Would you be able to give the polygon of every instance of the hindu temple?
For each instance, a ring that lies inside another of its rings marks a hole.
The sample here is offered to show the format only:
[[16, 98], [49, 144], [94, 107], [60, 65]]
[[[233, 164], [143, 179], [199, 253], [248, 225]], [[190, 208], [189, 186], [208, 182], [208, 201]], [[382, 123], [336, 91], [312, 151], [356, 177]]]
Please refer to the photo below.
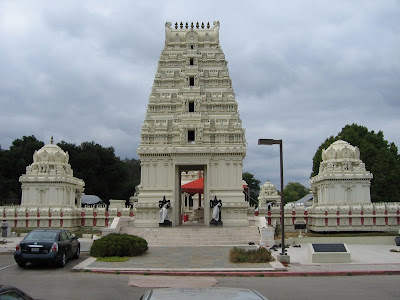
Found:
[[[246, 154], [245, 131], [242, 126], [225, 56], [219, 42], [220, 22], [214, 22], [212, 26], [208, 23], [172, 23], [167, 22], [165, 26], [165, 44], [160, 56], [141, 132], [141, 141], [137, 151], [141, 161], [141, 182], [137, 190], [136, 216], [135, 227], [151, 227], [158, 226], [159, 214], [159, 201], [165, 196], [171, 203], [170, 213], [173, 226], [181, 225], [184, 220], [182, 216], [192, 202], [188, 203], [189, 196], [195, 198], [192, 207], [197, 210], [194, 214], [197, 220], [202, 220], [206, 227], [211, 219], [210, 200], [216, 197], [222, 201], [222, 217], [225, 226], [237, 226], [248, 225], [247, 213], [249, 206], [243, 193], [242, 176], [243, 160]], [[188, 172], [199, 174], [196, 195], [188, 193], [187, 185], [182, 191], [183, 180], [187, 179]], [[186, 198], [182, 196], [186, 191]]]

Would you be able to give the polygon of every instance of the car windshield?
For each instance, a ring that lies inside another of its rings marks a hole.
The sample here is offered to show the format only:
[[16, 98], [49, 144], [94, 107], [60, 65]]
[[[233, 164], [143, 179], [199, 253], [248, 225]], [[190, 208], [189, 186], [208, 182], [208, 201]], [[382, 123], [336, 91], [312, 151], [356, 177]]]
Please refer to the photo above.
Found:
[[209, 288], [166, 288], [156, 289], [152, 290], [151, 297], [148, 299], [155, 300], [167, 300], [190, 299], [194, 300], [197, 299], [222, 300], [228, 299], [231, 300], [239, 300], [243, 299], [250, 300], [259, 300], [266, 299], [254, 292], [254, 291], [246, 289], [227, 288], [217, 287], [213, 287]]
[[27, 240], [46, 241], [53, 241], [56, 239], [57, 233], [58, 232], [44, 231], [32, 231], [27, 235], [25, 239]]

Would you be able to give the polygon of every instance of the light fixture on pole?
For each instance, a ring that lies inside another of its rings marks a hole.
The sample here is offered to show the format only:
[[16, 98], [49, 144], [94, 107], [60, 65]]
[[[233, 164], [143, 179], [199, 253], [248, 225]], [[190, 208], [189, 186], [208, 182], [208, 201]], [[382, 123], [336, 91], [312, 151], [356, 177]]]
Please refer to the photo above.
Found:
[[258, 141], [258, 145], [270, 145], [279, 144], [280, 146], [280, 171], [281, 191], [281, 233], [282, 235], [281, 248], [282, 246], [280, 255], [286, 255], [285, 246], [285, 241], [284, 220], [284, 198], [283, 185], [284, 187], [283, 180], [283, 161], [282, 140], [266, 139], [259, 139]]

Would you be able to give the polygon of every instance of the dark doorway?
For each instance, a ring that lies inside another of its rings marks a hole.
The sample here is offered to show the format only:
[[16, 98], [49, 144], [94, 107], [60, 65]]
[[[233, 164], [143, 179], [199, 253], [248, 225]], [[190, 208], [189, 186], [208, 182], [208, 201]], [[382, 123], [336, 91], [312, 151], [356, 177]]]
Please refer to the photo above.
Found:
[[195, 102], [191, 101], [189, 103], [189, 112], [194, 112], [194, 103]]
[[188, 133], [188, 142], [192, 142], [195, 141], [195, 131], [193, 130], [189, 130]]

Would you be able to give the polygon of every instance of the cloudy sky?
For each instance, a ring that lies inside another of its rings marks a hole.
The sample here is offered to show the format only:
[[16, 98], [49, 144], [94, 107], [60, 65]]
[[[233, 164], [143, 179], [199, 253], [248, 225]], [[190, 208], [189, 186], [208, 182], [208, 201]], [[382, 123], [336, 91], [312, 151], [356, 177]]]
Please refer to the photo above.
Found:
[[94, 141], [104, 146], [113, 146], [119, 157], [137, 158], [136, 149], [139, 144], [140, 132], [160, 54], [164, 44], [164, 22], [220, 21], [220, 43], [226, 57], [248, 144], [244, 170], [253, 173], [262, 183], [268, 179], [279, 186], [279, 146], [257, 146], [258, 138], [283, 139], [285, 182], [296, 181], [308, 186], [312, 165], [312, 158], [320, 144], [328, 137], [336, 134], [347, 124], [357, 123], [375, 131], [382, 130], [387, 140], [400, 146], [400, 2], [387, 0], [379, 1], [250, 1], [125, 1], [121, 0], [105, 1], [24, 1], [0, 0], [0, 142], [2, 149], [8, 149], [14, 139], [27, 135], [33, 135], [47, 143], [53, 135], [56, 142], [63, 140], [78, 144], [84, 141]]

